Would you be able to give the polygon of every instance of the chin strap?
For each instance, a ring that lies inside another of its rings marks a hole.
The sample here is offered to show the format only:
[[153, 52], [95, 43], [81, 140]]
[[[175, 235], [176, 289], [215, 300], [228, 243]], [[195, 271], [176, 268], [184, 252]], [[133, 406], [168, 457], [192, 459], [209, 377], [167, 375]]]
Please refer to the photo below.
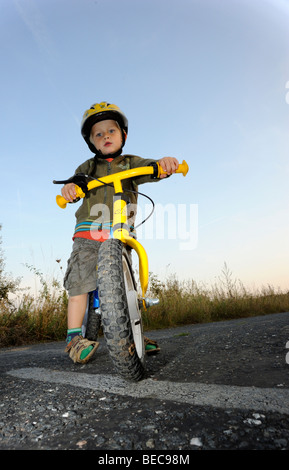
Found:
[[117, 156], [121, 155], [123, 147], [122, 146], [119, 150], [114, 153], [106, 155], [104, 155], [99, 151], [98, 150], [95, 154], [95, 157], [102, 159], [112, 158], [116, 158]]

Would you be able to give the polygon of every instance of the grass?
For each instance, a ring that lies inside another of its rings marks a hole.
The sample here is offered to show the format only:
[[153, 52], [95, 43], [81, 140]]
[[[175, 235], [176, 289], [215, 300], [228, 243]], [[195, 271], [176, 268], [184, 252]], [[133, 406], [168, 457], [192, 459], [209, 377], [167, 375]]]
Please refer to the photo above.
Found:
[[13, 302], [5, 299], [0, 299], [0, 347], [16, 346], [47, 341], [55, 341], [64, 340], [66, 336], [67, 326], [66, 314], [67, 310], [68, 298], [65, 290], [61, 287], [59, 282], [54, 279], [49, 283], [45, 281], [41, 273], [35, 270], [35, 274], [40, 278], [41, 288], [38, 295], [34, 296], [25, 290], [18, 290], [19, 297], [14, 300]]
[[150, 282], [150, 296], [160, 298], [159, 304], [149, 309], [144, 315], [144, 326], [149, 329], [178, 326], [186, 324], [203, 323], [242, 318], [289, 311], [289, 291], [285, 293], [269, 285], [258, 290], [250, 291], [238, 280], [234, 279], [231, 272], [225, 264], [220, 277], [214, 285], [209, 287], [203, 284], [198, 284], [193, 280], [181, 282], [173, 275], [164, 282], [159, 281], [158, 277], [152, 276]]
[[[160, 302], [143, 313], [144, 326], [145, 330], [179, 326], [187, 324], [203, 323], [262, 315], [289, 311], [289, 292], [285, 293], [269, 285], [253, 292], [249, 291], [239, 280], [235, 280], [225, 264], [217, 283], [210, 287], [192, 281], [180, 282], [175, 275], [161, 282], [154, 274], [150, 274], [150, 288], [147, 296], [159, 298]], [[28, 291], [19, 292], [20, 296], [15, 303], [4, 299], [0, 300], [0, 347], [18, 346], [45, 341], [64, 341], [66, 333], [67, 294], [58, 281], [54, 279], [49, 283], [43, 279], [43, 275], [34, 268], [32, 268], [40, 281], [41, 287], [38, 296], [33, 296]]]

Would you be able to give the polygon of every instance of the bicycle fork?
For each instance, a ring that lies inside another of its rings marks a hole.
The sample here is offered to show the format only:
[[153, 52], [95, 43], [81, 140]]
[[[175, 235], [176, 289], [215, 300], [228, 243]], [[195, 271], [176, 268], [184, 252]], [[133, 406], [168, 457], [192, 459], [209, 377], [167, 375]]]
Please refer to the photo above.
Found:
[[[149, 271], [147, 254], [144, 248], [137, 240], [130, 236], [129, 231], [129, 227], [127, 223], [127, 200], [122, 192], [117, 192], [114, 197], [113, 210], [113, 224], [110, 236], [120, 240], [122, 243], [126, 244], [136, 251], [139, 259], [139, 274], [142, 296], [141, 304], [144, 309], [159, 303], [159, 299], [153, 299], [145, 298], [145, 296], [148, 286]], [[100, 314], [99, 307], [98, 291], [97, 288], [94, 292], [94, 303], [93, 308], [97, 310]]]

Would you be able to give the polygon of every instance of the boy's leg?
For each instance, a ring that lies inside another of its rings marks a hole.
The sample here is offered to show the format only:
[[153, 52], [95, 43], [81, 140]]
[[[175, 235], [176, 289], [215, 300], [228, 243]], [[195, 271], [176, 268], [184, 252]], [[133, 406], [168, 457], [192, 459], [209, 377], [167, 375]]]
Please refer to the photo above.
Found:
[[87, 301], [87, 294], [80, 294], [82, 295], [72, 296], [74, 297], [69, 297], [68, 304], [68, 312], [67, 325], [68, 329], [82, 328], [82, 325], [86, 309]]
[[93, 291], [96, 287], [96, 271], [97, 259], [100, 242], [79, 238], [75, 238], [73, 245], [73, 249], [70, 257], [68, 261], [66, 273], [64, 279], [64, 287], [69, 293], [67, 327], [68, 325], [67, 340], [67, 346], [66, 350], [70, 355], [74, 362], [87, 362], [97, 348], [99, 344], [82, 337], [82, 326], [87, 304], [87, 292]]
[[[82, 352], [78, 353], [79, 355], [79, 360], [76, 362], [86, 362], [93, 352], [98, 347], [99, 343], [95, 342], [91, 342], [85, 339], [83, 339], [81, 335], [82, 331], [82, 325], [86, 309], [87, 303], [87, 294], [81, 294], [81, 295], [69, 297], [68, 306], [68, 315], [67, 324], [68, 328], [67, 333], [67, 346], [66, 351], [69, 352], [75, 346]], [[74, 357], [74, 352], [72, 354]]]

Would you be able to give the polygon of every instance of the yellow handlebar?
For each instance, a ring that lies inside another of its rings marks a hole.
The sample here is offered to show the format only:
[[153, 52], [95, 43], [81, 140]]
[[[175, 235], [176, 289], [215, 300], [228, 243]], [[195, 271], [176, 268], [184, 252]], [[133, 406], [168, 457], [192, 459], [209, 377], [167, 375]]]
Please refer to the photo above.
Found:
[[[121, 180], [137, 176], [153, 174], [154, 170], [153, 166], [146, 166], [124, 171], [103, 177], [100, 178], [102, 179], [89, 181], [87, 185], [88, 190], [104, 185], [104, 184], [113, 183], [116, 192], [122, 192]], [[185, 177], [189, 169], [188, 165], [184, 159], [176, 171], [176, 173], [182, 173]], [[61, 195], [56, 196], [56, 201], [59, 207], [63, 209], [66, 208], [68, 201]], [[76, 198], [84, 198], [85, 194], [79, 186], [75, 185], [76, 194]], [[161, 174], [165, 174], [165, 173], [157, 162], [158, 168], [158, 178]]]

